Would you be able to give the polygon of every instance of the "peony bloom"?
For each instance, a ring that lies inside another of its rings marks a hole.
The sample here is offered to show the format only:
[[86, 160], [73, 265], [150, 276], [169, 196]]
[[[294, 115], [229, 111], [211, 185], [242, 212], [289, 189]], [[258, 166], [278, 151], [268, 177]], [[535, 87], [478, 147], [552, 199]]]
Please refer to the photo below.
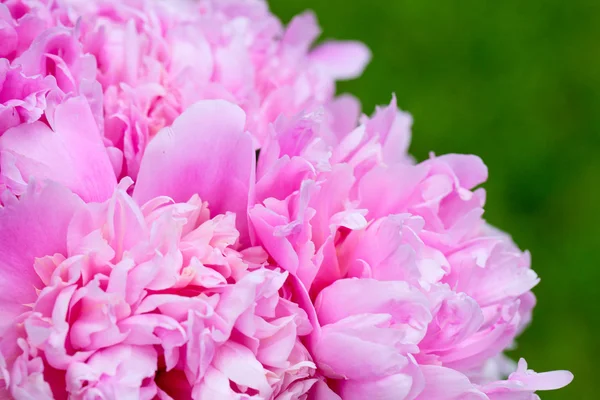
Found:
[[357, 77], [369, 59], [368, 49], [356, 42], [329, 42], [311, 47], [319, 32], [314, 15], [305, 12], [283, 28], [262, 0], [0, 0], [0, 399], [145, 399], [364, 400], [537, 399], [536, 391], [563, 388], [573, 377], [566, 370], [535, 374], [522, 359], [516, 366], [502, 355], [529, 322], [536, 299], [530, 291], [540, 280], [530, 267], [530, 256], [483, 219], [487, 168], [477, 156], [448, 154], [417, 163], [408, 155], [412, 118], [398, 109], [395, 98], [371, 117], [361, 115], [360, 103], [350, 95], [334, 96], [336, 80]]
[[347, 135], [368, 138], [351, 141], [354, 147], [330, 146], [319, 133], [330, 126], [320, 113], [279, 120], [259, 160], [256, 177], [253, 139], [245, 130], [245, 112], [239, 107], [221, 100], [202, 101], [189, 107], [172, 125], [160, 131], [146, 149], [135, 186], [128, 177], [118, 184], [85, 97], [72, 97], [56, 107], [50, 127], [41, 122], [14, 127], [0, 138], [0, 152], [13, 163], [1, 168], [10, 190], [5, 193], [0, 218], [3, 229], [0, 237], [2, 302], [0, 361], [5, 391], [15, 398], [118, 398], [329, 399], [400, 398], [404, 399], [519, 398], [569, 383], [569, 372], [534, 374], [523, 364], [505, 381], [501, 380], [501, 354], [529, 321], [534, 299], [530, 290], [539, 280], [529, 267], [529, 254], [520, 252], [509, 238], [486, 225], [481, 218], [485, 196], [482, 189], [473, 189], [487, 178], [486, 168], [476, 156], [446, 155], [415, 164], [391, 151], [388, 165], [379, 137], [407, 136], [403, 129], [368, 136], [382, 112], [399, 118], [394, 103]]

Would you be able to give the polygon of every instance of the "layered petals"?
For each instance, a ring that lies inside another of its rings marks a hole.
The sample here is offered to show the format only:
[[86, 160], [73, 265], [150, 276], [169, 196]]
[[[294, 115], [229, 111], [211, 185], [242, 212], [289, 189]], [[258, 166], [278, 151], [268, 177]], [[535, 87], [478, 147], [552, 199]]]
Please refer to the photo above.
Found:
[[[239, 236], [232, 213], [210, 219], [206, 204], [194, 196], [186, 203], [176, 203], [167, 197], [157, 197], [141, 207], [126, 193], [131, 182], [124, 181], [106, 202], [85, 204], [68, 190], [52, 183], [40, 191], [10, 201], [2, 210], [3, 238], [0, 245], [7, 264], [2, 266], [2, 286], [8, 288], [15, 278], [20, 281], [13, 291], [5, 290], [1, 309], [4, 322], [0, 350], [5, 388], [16, 398], [87, 398], [91, 396], [147, 399], [177, 397], [176, 393], [188, 393], [193, 398], [218, 393], [235, 399], [245, 393], [259, 399], [274, 398], [289, 391], [303, 397], [312, 386], [315, 366], [299, 338], [311, 333], [312, 327], [305, 312], [289, 299], [284, 289], [288, 274], [267, 264], [265, 254], [250, 247], [241, 253], [231, 248]], [[30, 235], [31, 244], [20, 243], [19, 230], [26, 226], [32, 234], [54, 232], [50, 239]], [[53, 218], [43, 218], [38, 212], [48, 213]]]
[[0, 59], [0, 136], [7, 130], [18, 125], [31, 123], [37, 121], [44, 113], [46, 106], [46, 94], [55, 87], [54, 81], [51, 77], [29, 76], [23, 73], [22, 68], [18, 66], [11, 66], [7, 59]]
[[536, 391], [559, 389], [574, 378], [568, 371], [536, 373], [522, 360], [516, 365], [503, 355], [531, 320], [539, 278], [530, 266], [530, 255], [483, 219], [487, 166], [475, 155], [448, 154], [417, 162], [408, 154], [413, 117], [398, 109], [396, 97], [369, 116], [361, 114], [360, 101], [349, 95], [336, 96], [336, 80], [353, 79], [363, 72], [372, 55], [364, 45], [353, 41], [328, 41], [314, 45], [321, 32], [314, 14], [306, 11], [283, 26], [263, 0], [52, 0], [0, 0], [0, 398], [40, 399], [397, 400], [536, 400]]

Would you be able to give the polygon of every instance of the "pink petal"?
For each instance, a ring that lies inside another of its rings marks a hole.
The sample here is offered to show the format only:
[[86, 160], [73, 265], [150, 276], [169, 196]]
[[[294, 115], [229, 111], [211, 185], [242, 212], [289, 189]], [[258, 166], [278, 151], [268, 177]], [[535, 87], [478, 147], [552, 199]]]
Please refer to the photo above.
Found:
[[313, 62], [318, 63], [319, 67], [324, 71], [332, 78], [337, 80], [352, 79], [360, 76], [371, 58], [371, 53], [367, 47], [362, 43], [354, 41], [329, 41], [315, 48], [310, 54], [310, 58]]
[[444, 162], [449, 165], [460, 183], [460, 186], [467, 189], [471, 189], [486, 181], [488, 177], [488, 169], [479, 156], [458, 154], [448, 154], [438, 157], [438, 160]]
[[140, 393], [144, 388], [142, 382], [154, 377], [157, 366], [157, 354], [154, 348], [150, 346], [139, 346], [117, 345], [98, 351], [84, 363], [73, 363], [67, 368], [66, 381], [67, 389], [72, 393], [80, 393], [81, 398], [102, 398], [137, 399], [141, 398]]
[[445, 368], [440, 366], [427, 365], [420, 368], [425, 377], [425, 388], [415, 400], [428, 400], [432, 399], [441, 400], [460, 400], [464, 399], [473, 400], [487, 400], [487, 396], [478, 390], [469, 380], [466, 376], [459, 372], [449, 368]]
[[397, 373], [408, 364], [408, 359], [400, 353], [399, 347], [404, 335], [402, 331], [393, 329], [389, 326], [391, 322], [390, 317], [383, 314], [360, 314], [344, 319], [336, 323], [324, 326], [320, 335], [314, 347], [313, 352], [317, 365], [324, 375], [331, 378], [356, 379], [375, 379], [386, 374]]
[[[370, 380], [364, 381], [350, 380], [342, 383], [340, 393], [344, 400], [362, 400], [366, 399], [379, 400], [390, 400], [411, 399], [407, 396], [411, 391], [413, 383], [413, 379], [410, 375], [400, 374], [393, 374], [378, 380]], [[439, 399], [436, 397], [431, 397], [430, 400]]]
[[375, 115], [366, 122], [366, 129], [370, 137], [379, 136], [382, 144], [382, 152], [383, 160], [388, 164], [393, 164], [399, 162], [405, 162], [409, 160], [408, 149], [410, 143], [412, 122], [413, 122], [411, 115], [398, 110], [396, 96], [393, 94], [390, 104], [384, 107], [377, 107]]
[[342, 94], [330, 102], [327, 106], [327, 111], [326, 115], [330, 128], [333, 132], [338, 140], [341, 140], [355, 128], [360, 116], [361, 109], [361, 105], [358, 99], [349, 94]]
[[538, 373], [527, 369], [527, 364], [524, 359], [520, 359], [518, 365], [517, 371], [510, 374], [507, 380], [488, 383], [481, 388], [488, 395], [491, 400], [500, 400], [517, 398], [530, 399], [534, 391], [543, 390], [554, 390], [559, 389], [570, 384], [573, 379], [573, 374], [568, 371], [554, 371], [542, 373]]
[[325, 382], [321, 381], [317, 381], [313, 386], [309, 394], [308, 400], [342, 400], [342, 398], [332, 391]]
[[53, 130], [40, 121], [9, 129], [0, 139], [0, 145], [2, 178], [10, 189], [17, 194], [22, 194], [25, 190], [25, 184], [33, 178], [39, 181], [46, 179], [54, 180], [68, 187], [86, 201], [104, 201], [110, 197], [116, 185], [116, 178], [88, 104], [83, 97], [75, 97], [56, 107], [54, 118]]
[[312, 11], [307, 11], [293, 18], [288, 25], [281, 42], [282, 48], [283, 48], [289, 51], [294, 50], [296, 54], [301, 55], [308, 50], [314, 40], [318, 37], [321, 32], [315, 15]]
[[0, 57], [3, 58], [7, 57], [14, 53], [18, 45], [19, 38], [14, 26], [12, 26], [10, 13], [4, 4], [0, 4]]
[[36, 299], [36, 289], [43, 289], [43, 283], [34, 270], [34, 262], [35, 258], [58, 253], [66, 254], [67, 227], [73, 215], [83, 204], [79, 199], [67, 190], [57, 185], [49, 185], [37, 194], [32, 186], [17, 202], [0, 209], [0, 333], [2, 333], [15, 317], [27, 310], [24, 305], [33, 303]]
[[319, 295], [315, 303], [315, 307], [321, 323], [326, 324], [335, 322], [352, 315], [364, 313], [383, 313], [392, 315], [398, 323], [411, 321], [411, 327], [415, 327], [419, 324], [427, 324], [431, 318], [427, 305], [427, 300], [420, 291], [401, 281], [378, 281], [371, 279], [341, 279], [324, 289]]
[[208, 201], [212, 215], [229, 211], [237, 213], [237, 224], [242, 236], [240, 241], [245, 242], [248, 236], [247, 208], [252, 198], [253, 191], [255, 155], [250, 135], [244, 132], [245, 114], [239, 107], [221, 100], [200, 101], [188, 108], [181, 116], [176, 119], [172, 127], [161, 130], [148, 146], [142, 161], [138, 178], [134, 192], [134, 198], [141, 204], [155, 197], [163, 195], [168, 196], [179, 202], [188, 201], [194, 194], [198, 194], [203, 201]]
[[269, 392], [269, 385], [266, 378], [266, 371], [259, 361], [255, 357], [249, 349], [232, 341], [229, 341], [217, 350], [213, 363], [214, 367], [224, 374], [230, 380], [238, 385], [252, 388], [259, 391], [261, 394]]
[[195, 384], [192, 394], [192, 399], [208, 399], [231, 400], [240, 400], [240, 394], [234, 392], [230, 386], [230, 382], [226, 375], [217, 369], [212, 367], [209, 367], [202, 380]]

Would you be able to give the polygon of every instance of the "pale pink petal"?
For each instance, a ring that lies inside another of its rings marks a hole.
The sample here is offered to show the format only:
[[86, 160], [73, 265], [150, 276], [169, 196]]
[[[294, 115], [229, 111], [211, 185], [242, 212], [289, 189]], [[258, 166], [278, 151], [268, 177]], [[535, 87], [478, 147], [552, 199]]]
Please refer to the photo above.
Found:
[[199, 102], [187, 109], [174, 123], [172, 127], [164, 129], [152, 140], [145, 153], [134, 191], [134, 197], [140, 204], [157, 196], [166, 195], [179, 202], [187, 201], [195, 194], [208, 203], [212, 213], [217, 214], [231, 211], [238, 214], [237, 224], [242, 235], [241, 241], [245, 241], [248, 236], [247, 228], [246, 211], [252, 200], [255, 157], [250, 136], [244, 132], [245, 117], [243, 111], [235, 105], [220, 100]]
[[322, 291], [315, 303], [320, 322], [324, 324], [332, 323], [354, 314], [369, 313], [387, 313], [394, 317], [398, 323], [410, 323], [411, 327], [417, 328], [418, 323], [428, 323], [431, 317], [428, 308], [428, 301], [421, 292], [404, 282], [397, 281], [385, 282], [368, 279], [340, 279]]
[[69, 366], [66, 377], [67, 389], [74, 397], [83, 399], [95, 396], [115, 396], [115, 398], [145, 398], [140, 395], [144, 389], [142, 382], [154, 376], [157, 359], [156, 351], [150, 346], [133, 346], [119, 345], [96, 352], [86, 363], [74, 363]]
[[352, 41], [329, 41], [318, 46], [310, 52], [310, 60], [318, 64], [318, 67], [324, 71], [335, 80], [352, 79], [360, 76], [371, 58], [371, 54], [369, 50], [363, 43]]
[[210, 367], [205, 374], [203, 379], [194, 385], [192, 394], [192, 398], [196, 400], [207, 399], [234, 400], [240, 400], [240, 394], [233, 391], [230, 385], [230, 382], [226, 375], [217, 369], [212, 367]]
[[231, 342], [225, 344], [217, 350], [213, 364], [215, 368], [225, 375], [231, 381], [240, 386], [252, 388], [256, 390], [262, 395], [266, 395], [269, 391], [269, 385], [265, 377], [266, 372], [264, 368], [251, 352], [250, 350], [244, 347]]
[[14, 318], [28, 309], [23, 305], [32, 304], [36, 298], [36, 289], [43, 289], [43, 284], [33, 267], [35, 258], [58, 253], [66, 254], [67, 247], [66, 238], [68, 226], [73, 215], [82, 206], [82, 202], [75, 196], [67, 190], [57, 185], [52, 184], [37, 192], [34, 187], [30, 187], [17, 203], [0, 208], [0, 273], [0, 312], [1, 316], [0, 333], [4, 331]]
[[[382, 400], [388, 400], [411, 399], [408, 396], [411, 391], [413, 383], [413, 379], [410, 375], [400, 374], [395, 374], [376, 380], [369, 380], [363, 381], [351, 380], [342, 383], [340, 393], [344, 400], [361, 400], [365, 399]], [[431, 399], [439, 399], [436, 397], [431, 397]]]
[[556, 390], [568, 385], [573, 379], [573, 374], [568, 371], [555, 371], [542, 373], [538, 373], [527, 369], [527, 364], [524, 359], [520, 359], [518, 365], [517, 371], [510, 374], [507, 380], [493, 382], [483, 385], [481, 389], [488, 395], [490, 400], [525, 399], [529, 400], [535, 398], [534, 392], [540, 390]]
[[330, 128], [334, 133], [338, 141], [340, 140], [348, 134], [355, 128], [360, 116], [361, 109], [361, 105], [358, 99], [349, 94], [342, 94], [336, 98], [327, 105], [327, 111], [326, 115]]
[[423, 373], [425, 378], [425, 388], [416, 399], [421, 400], [437, 399], [442, 400], [487, 400], [487, 396], [480, 391], [471, 383], [467, 377], [459, 372], [449, 368], [445, 368], [440, 366], [427, 365], [420, 368]]
[[103, 201], [110, 197], [116, 185], [116, 179], [112, 166], [102, 143], [100, 136], [86, 100], [79, 96], [68, 100], [56, 108], [52, 129], [42, 122], [37, 122], [12, 128], [0, 138], [0, 148], [2, 168], [2, 177], [8, 187], [17, 194], [25, 192], [25, 184], [33, 179], [40, 181], [47, 179], [58, 182], [68, 187], [86, 201]]
[[392, 319], [384, 314], [358, 314], [342, 320], [336, 323], [324, 326], [313, 348], [313, 352], [317, 365], [324, 375], [331, 378], [346, 379], [376, 379], [381, 376], [398, 372], [407, 365], [409, 361], [405, 355], [401, 354], [401, 346], [404, 339], [404, 333], [400, 330], [390, 329]]
[[297, 54], [301, 54], [307, 51], [312, 43], [320, 34], [320, 29], [318, 25], [316, 16], [313, 12], [307, 11], [302, 14], [295, 16], [290, 22], [282, 39], [282, 48], [287, 49], [293, 49]]

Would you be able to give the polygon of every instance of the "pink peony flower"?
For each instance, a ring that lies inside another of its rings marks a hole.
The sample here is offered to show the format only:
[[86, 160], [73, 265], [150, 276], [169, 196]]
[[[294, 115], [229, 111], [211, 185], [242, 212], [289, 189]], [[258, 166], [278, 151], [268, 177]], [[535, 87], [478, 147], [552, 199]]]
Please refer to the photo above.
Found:
[[[57, 106], [52, 119], [53, 130], [41, 122], [11, 128], [0, 139], [0, 152], [14, 163], [1, 169], [15, 196], [6, 191], [0, 216], [2, 265], [0, 279], [3, 320], [0, 353], [5, 389], [15, 398], [118, 397], [150, 398], [363, 399], [372, 396], [407, 399], [456, 398], [519, 398], [567, 384], [572, 377], [567, 371], [535, 375], [522, 364], [505, 382], [501, 380], [501, 355], [527, 323], [535, 300], [530, 290], [539, 280], [529, 268], [528, 253], [521, 253], [506, 236], [487, 226], [481, 218], [484, 199], [483, 189], [472, 190], [488, 176], [484, 164], [475, 156], [447, 155], [416, 164], [392, 153], [387, 164], [376, 133], [371, 140], [358, 140], [342, 162], [332, 161], [341, 144], [331, 148], [318, 133], [327, 120], [317, 113], [277, 123], [260, 159], [256, 178], [253, 139], [245, 130], [245, 113], [238, 106], [219, 100], [195, 103], [151, 141], [144, 155], [135, 187], [128, 178], [118, 185], [85, 97], [74, 97]], [[355, 129], [368, 133], [374, 118]]]
[[522, 359], [516, 366], [502, 355], [530, 321], [535, 299], [530, 290], [540, 281], [530, 267], [530, 256], [483, 219], [485, 191], [477, 187], [487, 180], [487, 168], [477, 156], [449, 154], [417, 163], [407, 154], [412, 118], [397, 108], [395, 97], [371, 117], [360, 115], [360, 103], [350, 95], [334, 96], [336, 80], [357, 77], [370, 57], [367, 48], [355, 42], [330, 42], [311, 48], [320, 31], [311, 12], [297, 17], [284, 29], [262, 0], [92, 0], [0, 0], [0, 397], [20, 399], [153, 399], [360, 400], [369, 398], [415, 400], [444, 399], [536, 399], [535, 391], [558, 389], [573, 378], [566, 370], [535, 374]]

